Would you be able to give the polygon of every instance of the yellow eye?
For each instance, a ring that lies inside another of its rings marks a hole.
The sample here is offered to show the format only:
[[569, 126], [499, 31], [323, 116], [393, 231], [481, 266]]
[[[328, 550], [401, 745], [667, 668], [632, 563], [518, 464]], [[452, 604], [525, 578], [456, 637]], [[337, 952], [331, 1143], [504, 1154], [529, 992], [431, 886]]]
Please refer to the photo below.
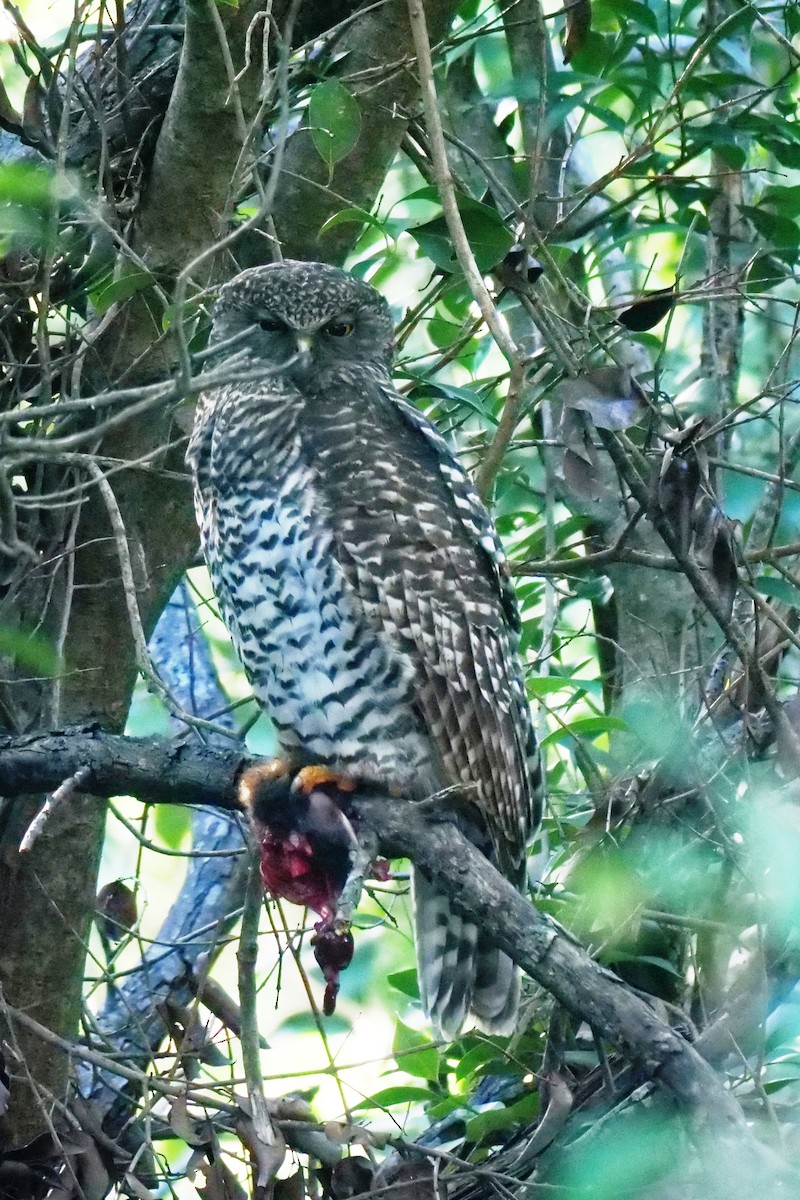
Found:
[[333, 320], [325, 326], [325, 332], [331, 336], [339, 338], [348, 336], [354, 331], [354, 322], [346, 320]]

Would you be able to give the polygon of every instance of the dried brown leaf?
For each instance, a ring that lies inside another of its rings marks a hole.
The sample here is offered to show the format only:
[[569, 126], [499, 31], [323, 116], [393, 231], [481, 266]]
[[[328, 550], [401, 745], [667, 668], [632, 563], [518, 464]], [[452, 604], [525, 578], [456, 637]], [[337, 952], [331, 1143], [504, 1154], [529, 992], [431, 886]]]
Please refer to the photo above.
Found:
[[646, 407], [646, 398], [643, 390], [627, 368], [613, 365], [596, 368], [576, 378], [562, 381], [558, 389], [558, 396], [566, 407], [588, 413], [598, 428], [616, 431], [627, 429], [640, 419]]
[[241, 1112], [235, 1122], [236, 1132], [256, 1167], [256, 1195], [259, 1188], [265, 1189], [277, 1174], [283, 1163], [286, 1153], [286, 1146], [282, 1136], [277, 1130], [273, 1130], [274, 1140], [270, 1143], [260, 1137], [253, 1119]]
[[38, 76], [30, 76], [23, 99], [22, 128], [29, 141], [39, 144], [49, 144], [46, 122], [46, 99], [47, 93]]
[[646, 294], [618, 313], [617, 318], [618, 322], [626, 328], [635, 332], [641, 332], [649, 330], [665, 318], [673, 306], [677, 298], [677, 290], [673, 287], [655, 290]]
[[348, 1200], [352, 1197], [361, 1195], [369, 1192], [374, 1178], [374, 1169], [370, 1161], [362, 1156], [351, 1156], [344, 1159], [333, 1167], [330, 1180], [330, 1193], [333, 1200]]
[[306, 1195], [304, 1178], [301, 1172], [298, 1171], [290, 1177], [281, 1179], [275, 1181], [273, 1193], [273, 1200], [303, 1200]]
[[563, 62], [568, 65], [572, 59], [582, 48], [591, 29], [592, 19], [591, 0], [572, 0], [565, 5], [566, 13], [566, 25], [563, 49]]
[[704, 429], [706, 422], [706, 417], [694, 413], [681, 428], [667, 431], [663, 433], [663, 437], [666, 442], [676, 447], [683, 447], [695, 441]]
[[0, 81], [0, 126], [8, 128], [13, 132], [19, 131], [22, 126], [22, 116], [14, 107], [1, 80]]
[[673, 446], [668, 446], [663, 457], [659, 472], [656, 493], [656, 506], [668, 520], [678, 539], [682, 552], [687, 553], [691, 544], [693, 527], [693, 512], [697, 494], [701, 481], [701, 472], [695, 454], [677, 455]]
[[600, 459], [591, 437], [591, 420], [581, 412], [564, 407], [560, 424], [560, 435], [565, 447], [562, 469], [565, 482], [570, 491], [577, 497], [597, 501], [603, 499], [606, 493]]
[[204, 1177], [205, 1182], [202, 1186], [195, 1185], [198, 1197], [202, 1200], [248, 1200], [247, 1194], [224, 1163], [218, 1159], [212, 1162], [205, 1159], [194, 1169], [201, 1171]]
[[172, 1102], [169, 1113], [169, 1124], [175, 1134], [192, 1147], [205, 1147], [211, 1142], [213, 1135], [213, 1129], [208, 1122], [194, 1119], [188, 1112], [188, 1103], [186, 1097], [177, 1097]]

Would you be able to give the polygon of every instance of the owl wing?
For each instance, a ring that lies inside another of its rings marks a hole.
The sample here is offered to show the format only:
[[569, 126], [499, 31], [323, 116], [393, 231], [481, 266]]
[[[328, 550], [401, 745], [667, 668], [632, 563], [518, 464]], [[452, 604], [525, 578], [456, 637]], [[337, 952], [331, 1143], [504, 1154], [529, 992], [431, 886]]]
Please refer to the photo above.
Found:
[[520, 879], [527, 840], [541, 813], [541, 770], [518, 658], [519, 617], [502, 550], [489, 516], [462, 467], [434, 427], [390, 386], [374, 384], [360, 395], [372, 419], [356, 421], [340, 415], [335, 435], [321, 452], [339, 561], [370, 616], [413, 665], [417, 705], [450, 782], [476, 786], [471, 797], [485, 820], [500, 867], [511, 879]]

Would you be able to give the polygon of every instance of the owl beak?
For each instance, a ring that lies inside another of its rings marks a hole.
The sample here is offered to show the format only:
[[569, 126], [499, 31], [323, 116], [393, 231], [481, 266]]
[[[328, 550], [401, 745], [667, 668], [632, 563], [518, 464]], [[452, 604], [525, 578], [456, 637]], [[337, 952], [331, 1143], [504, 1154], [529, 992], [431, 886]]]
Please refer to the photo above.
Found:
[[295, 338], [297, 350], [296, 353], [296, 366], [302, 370], [307, 369], [311, 364], [313, 334], [297, 333]]

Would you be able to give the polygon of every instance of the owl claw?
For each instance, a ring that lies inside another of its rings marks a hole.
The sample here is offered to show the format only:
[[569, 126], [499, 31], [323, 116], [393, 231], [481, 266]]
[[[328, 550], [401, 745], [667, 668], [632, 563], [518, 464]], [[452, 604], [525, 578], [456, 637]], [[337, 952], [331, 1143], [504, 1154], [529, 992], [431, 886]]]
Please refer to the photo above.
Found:
[[246, 768], [239, 779], [238, 790], [240, 804], [247, 811], [253, 812], [258, 796], [290, 780], [295, 771], [295, 767], [290, 760], [277, 757], [253, 765]]
[[319, 764], [304, 767], [297, 772], [292, 783], [292, 789], [300, 791], [307, 795], [326, 784], [332, 784], [341, 792], [354, 792], [356, 784], [346, 776], [323, 765]]

